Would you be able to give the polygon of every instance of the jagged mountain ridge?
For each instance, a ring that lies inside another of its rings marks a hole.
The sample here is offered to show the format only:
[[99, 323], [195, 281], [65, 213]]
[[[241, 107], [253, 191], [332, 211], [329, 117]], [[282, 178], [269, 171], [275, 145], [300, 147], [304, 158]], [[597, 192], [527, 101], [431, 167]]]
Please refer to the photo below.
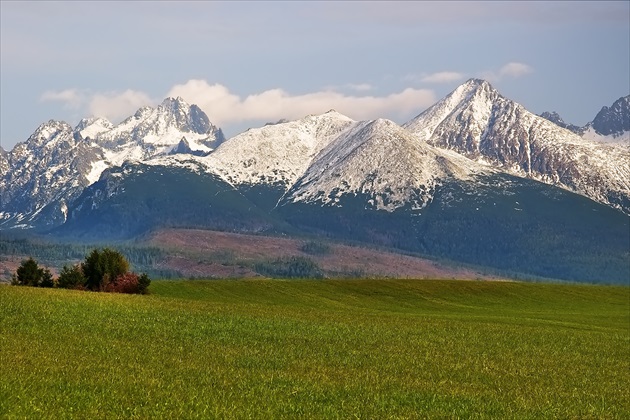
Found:
[[[372, 198], [368, 204], [375, 208], [391, 210], [414, 200], [418, 206], [431, 200], [430, 193], [421, 199], [413, 195], [422, 189], [430, 192], [441, 178], [470, 172], [471, 159], [486, 166], [487, 171], [494, 167], [516, 175], [529, 177], [578, 192], [628, 212], [628, 152], [613, 148], [603, 148], [597, 143], [587, 142], [528, 112], [521, 106], [503, 97], [485, 81], [471, 80], [404, 126], [422, 140], [416, 144], [393, 123], [382, 120], [357, 122], [332, 110], [322, 115], [312, 115], [296, 121], [284, 121], [249, 130], [225, 141], [221, 132], [197, 106], [187, 104], [180, 98], [168, 98], [157, 108], [144, 107], [116, 126], [102, 118], [83, 119], [73, 130], [68, 124], [51, 121], [42, 125], [27, 142], [0, 156], [2, 203], [0, 225], [37, 225], [43, 209], [48, 206], [45, 225], [64, 223], [67, 205], [86, 187], [95, 182], [104, 171], [128, 160], [166, 166], [182, 166], [176, 154], [197, 155], [206, 172], [216, 174], [236, 188], [273, 185], [284, 199], [315, 201], [331, 205], [339, 194], [369, 194]], [[376, 138], [400, 138], [405, 151], [380, 147]], [[380, 124], [378, 134], [370, 141], [351, 134]], [[352, 159], [339, 159], [336, 155]]]
[[[104, 119], [83, 120], [75, 129], [62, 122], [45, 123], [30, 140], [5, 155], [9, 170], [2, 174], [2, 188], [13, 186], [6, 182], [22, 148], [22, 166], [30, 171], [24, 179], [40, 182], [34, 189], [31, 182], [22, 187], [24, 203], [14, 196], [9, 204], [30, 211], [13, 213], [14, 220], [6, 218], [8, 205], [1, 208], [6, 228], [12, 226], [57, 227], [50, 234], [78, 238], [127, 238], [162, 226], [193, 227], [284, 235], [322, 234], [329, 237], [372, 244], [530, 274], [557, 278], [598, 280], [601, 273], [618, 281], [627, 274], [628, 217], [616, 210], [571, 192], [558, 180], [578, 180], [595, 188], [582, 193], [597, 197], [601, 185], [611, 186], [610, 167], [621, 168], [618, 178], [624, 181], [624, 149], [588, 142], [510, 102], [484, 82], [469, 81], [424, 114], [429, 122], [419, 127], [425, 138], [388, 120], [356, 121], [334, 111], [253, 129], [227, 140], [209, 155], [197, 156], [192, 146], [201, 140], [171, 135], [179, 122], [176, 109], [168, 104], [157, 111], [145, 107], [116, 127]], [[57, 184], [41, 177], [50, 168], [58, 169], [58, 161], [65, 165]], [[95, 153], [80, 153], [84, 161], [69, 162], [83, 146]], [[548, 175], [547, 183], [562, 185], [564, 190], [540, 182]], [[628, 199], [622, 187], [617, 198]], [[127, 133], [116, 138], [111, 132]], [[120, 125], [129, 129], [115, 131]]]
[[559, 126], [581, 136], [585, 128], [574, 125], [575, 124], [566, 123], [563, 119], [557, 112], [554, 111], [550, 112], [546, 111], [538, 115], [554, 123]]
[[45, 215], [47, 220], [43, 224], [52, 225], [64, 222], [68, 203], [78, 196], [85, 187], [93, 182], [90, 177], [94, 164], [104, 159], [103, 149], [74, 135], [73, 128], [66, 123], [52, 120], [38, 127], [25, 143], [18, 144], [8, 155], [6, 171], [1, 174], [0, 183], [0, 221], [29, 226], [32, 221], [40, 216], [43, 209], [52, 204], [54, 208]]
[[189, 105], [180, 98], [167, 98], [157, 108], [143, 107], [132, 116], [115, 126], [105, 118], [87, 118], [82, 120], [73, 128], [65, 122], [52, 120], [40, 125], [24, 143], [19, 143], [9, 152], [3, 152], [0, 158], [0, 225], [28, 227], [35, 226], [52, 226], [65, 222], [68, 204], [73, 200], [88, 186], [96, 182], [105, 169], [120, 165], [127, 160], [140, 161], [181, 150], [183, 143], [187, 146], [185, 153], [209, 153], [225, 140], [222, 131], [210, 123], [207, 116], [195, 105]]
[[126, 160], [145, 160], [154, 156], [167, 154], [175, 149], [184, 138], [190, 150], [208, 153], [226, 140], [220, 129], [211, 124], [205, 113], [197, 105], [189, 105], [181, 98], [167, 98], [156, 108], [146, 107], [140, 108], [134, 115], [126, 119], [116, 126], [106, 131], [98, 132], [93, 140], [105, 149], [107, 159], [115, 165], [120, 165]]
[[593, 121], [589, 123], [584, 127], [582, 136], [587, 139], [596, 141], [621, 144], [630, 148], [630, 95], [617, 99], [610, 107], [605, 106], [600, 110]]
[[539, 116], [555, 123], [560, 126], [573, 132], [588, 140], [607, 143], [620, 144], [630, 147], [630, 95], [618, 99], [609, 107], [604, 105], [593, 120], [582, 127], [567, 123], [555, 112], [543, 112]]
[[630, 213], [630, 150], [623, 147], [588, 141], [546, 119], [536, 116], [518, 104], [504, 97], [485, 80], [471, 79], [456, 89], [444, 99], [403, 125], [421, 140], [436, 147], [455, 151], [475, 161], [491, 165], [514, 175], [532, 178], [551, 185], [556, 185], [587, 196], [594, 200]]

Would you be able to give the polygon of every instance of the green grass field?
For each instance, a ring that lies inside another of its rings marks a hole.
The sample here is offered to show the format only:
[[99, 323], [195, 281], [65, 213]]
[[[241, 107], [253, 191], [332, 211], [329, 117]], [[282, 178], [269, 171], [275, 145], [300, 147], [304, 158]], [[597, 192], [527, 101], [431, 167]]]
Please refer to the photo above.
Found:
[[0, 418], [459, 418], [630, 418], [630, 287], [488, 282], [387, 280], [327, 281], [234, 280], [230, 281], [153, 281], [148, 297], [7, 286], [0, 286]]

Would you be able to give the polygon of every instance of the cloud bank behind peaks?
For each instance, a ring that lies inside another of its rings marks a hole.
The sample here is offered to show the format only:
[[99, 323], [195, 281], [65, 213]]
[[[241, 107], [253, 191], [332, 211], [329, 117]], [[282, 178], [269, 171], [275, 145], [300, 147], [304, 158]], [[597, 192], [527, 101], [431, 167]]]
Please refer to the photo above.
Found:
[[272, 89], [242, 97], [230, 92], [228, 88], [220, 84], [210, 84], [204, 80], [194, 79], [172, 87], [166, 96], [173, 97], [181, 96], [187, 102], [196, 104], [207, 113], [211, 121], [219, 126], [226, 126], [251, 121], [276, 121], [283, 118], [290, 119], [297, 119], [309, 114], [317, 114], [325, 112], [332, 108], [356, 120], [376, 119], [380, 117], [392, 118], [408, 117], [435, 103], [435, 94], [432, 90], [408, 88], [400, 92], [382, 96], [359, 96], [342, 94], [334, 90], [326, 90], [298, 95], [292, 95], [282, 89]]
[[198, 105], [208, 116], [213, 123], [229, 132], [244, 124], [256, 125], [282, 119], [298, 119], [310, 114], [318, 114], [334, 109], [356, 120], [368, 120], [382, 117], [402, 121], [417, 114], [435, 102], [435, 95], [433, 90], [408, 88], [396, 93], [380, 96], [365, 94], [373, 87], [367, 84], [346, 85], [354, 93], [346, 94], [333, 87], [316, 92], [293, 95], [282, 89], [272, 89], [242, 97], [232, 92], [225, 86], [217, 83], [209, 84], [206, 80], [192, 79], [184, 83], [173, 86], [163, 97], [153, 97], [144, 92], [130, 89], [120, 92], [94, 92], [73, 88], [60, 91], [46, 91], [39, 97], [42, 102], [61, 102], [65, 108], [87, 115], [104, 117], [115, 123], [132, 114], [141, 106], [155, 106], [161, 102], [164, 97], [181, 97], [188, 103]]
[[117, 91], [96, 93], [85, 90], [71, 88], [59, 91], [45, 91], [39, 98], [40, 102], [62, 102], [65, 109], [70, 109], [94, 116], [105, 117], [112, 121], [118, 121], [132, 114], [138, 109], [144, 106], [153, 105], [156, 101], [151, 99], [146, 93], [129, 89], [122, 92]]

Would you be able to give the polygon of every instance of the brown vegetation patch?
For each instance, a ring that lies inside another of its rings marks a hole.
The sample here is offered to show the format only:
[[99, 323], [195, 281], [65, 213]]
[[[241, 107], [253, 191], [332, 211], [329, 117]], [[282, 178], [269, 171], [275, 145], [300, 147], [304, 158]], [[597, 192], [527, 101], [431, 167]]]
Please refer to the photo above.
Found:
[[350, 277], [359, 275], [365, 277], [418, 278], [497, 279], [492, 276], [466, 268], [450, 266], [422, 258], [362, 247], [328, 243], [329, 251], [323, 255], [311, 255], [300, 250], [308, 240], [242, 234], [192, 229], [166, 229], [155, 232], [148, 240], [149, 244], [166, 250], [170, 255], [160, 267], [176, 270], [186, 276], [197, 277], [248, 277], [257, 275], [248, 265], [258, 261], [294, 256], [310, 257], [329, 277]]

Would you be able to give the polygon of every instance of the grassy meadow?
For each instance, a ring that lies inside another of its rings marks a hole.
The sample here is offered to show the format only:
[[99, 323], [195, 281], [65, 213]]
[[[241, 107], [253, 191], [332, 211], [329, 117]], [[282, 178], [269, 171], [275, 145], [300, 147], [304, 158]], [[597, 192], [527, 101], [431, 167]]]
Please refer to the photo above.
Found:
[[383, 280], [332, 281], [233, 280], [229, 281], [153, 281], [148, 295], [122, 295], [0, 285], [0, 418], [411, 418], [630, 418], [630, 287], [498, 282]]

